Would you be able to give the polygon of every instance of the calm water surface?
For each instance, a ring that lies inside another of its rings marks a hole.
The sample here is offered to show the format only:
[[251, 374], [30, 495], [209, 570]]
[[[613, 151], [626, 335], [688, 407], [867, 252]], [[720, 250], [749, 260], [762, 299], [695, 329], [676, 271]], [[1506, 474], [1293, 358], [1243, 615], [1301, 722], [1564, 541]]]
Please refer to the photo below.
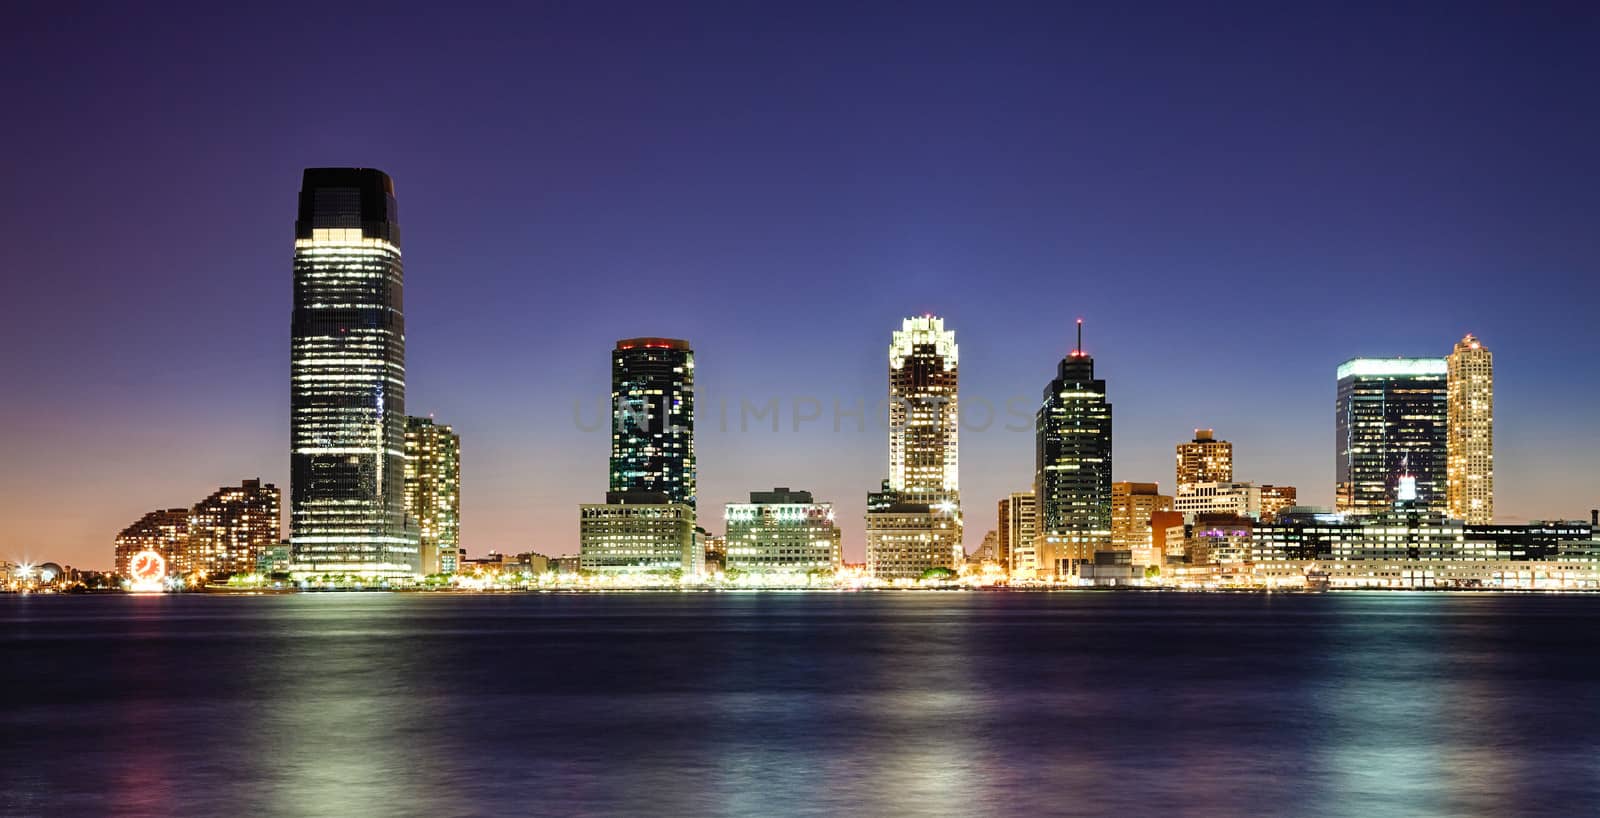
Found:
[[1388, 816], [1595, 815], [1600, 805], [1600, 597], [1427, 594], [1236, 595], [1065, 593], [414, 595], [331, 594], [272, 597], [0, 597], [0, 815], [196, 815], [981, 815]]

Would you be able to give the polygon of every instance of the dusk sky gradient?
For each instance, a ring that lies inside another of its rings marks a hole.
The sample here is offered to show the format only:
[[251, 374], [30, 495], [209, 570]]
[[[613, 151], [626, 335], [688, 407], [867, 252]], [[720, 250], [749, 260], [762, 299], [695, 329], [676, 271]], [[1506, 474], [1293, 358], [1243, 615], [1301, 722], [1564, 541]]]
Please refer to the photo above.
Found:
[[[577, 504], [605, 498], [608, 436], [575, 428], [575, 402], [591, 424], [608, 386], [615, 340], [648, 334], [688, 338], [697, 353], [700, 518], [720, 533], [722, 503], [777, 485], [808, 489], [837, 506], [848, 561], [862, 560], [865, 496], [887, 474], [886, 430], [833, 429], [832, 407], [884, 399], [889, 335], [908, 314], [942, 314], [960, 342], [962, 403], [1037, 402], [1080, 317], [1115, 410], [1115, 479], [1173, 483], [1173, 446], [1202, 426], [1235, 443], [1238, 479], [1298, 486], [1303, 503], [1332, 504], [1335, 365], [1353, 356], [1442, 356], [1469, 330], [1496, 353], [1497, 509], [1504, 520], [1585, 517], [1600, 501], [1600, 187], [1600, 5], [1574, 4], [1339, 4], [528, 3], [495, 10], [451, 4], [25, 5], [11, 7], [0, 40], [4, 196], [0, 198], [0, 436], [0, 557], [109, 568], [114, 534], [150, 509], [190, 505], [222, 485], [257, 475], [288, 492], [288, 363], [293, 220], [302, 167], [368, 165], [394, 177], [404, 241], [409, 410], [455, 426], [463, 440], [463, 544], [471, 551], [577, 552]], [[993, 525], [996, 499], [1031, 482], [1034, 435], [997, 427], [961, 437], [961, 484], [970, 550]], [[739, 402], [780, 401], [783, 426], [739, 429]], [[791, 430], [794, 399], [821, 400], [823, 419]]]

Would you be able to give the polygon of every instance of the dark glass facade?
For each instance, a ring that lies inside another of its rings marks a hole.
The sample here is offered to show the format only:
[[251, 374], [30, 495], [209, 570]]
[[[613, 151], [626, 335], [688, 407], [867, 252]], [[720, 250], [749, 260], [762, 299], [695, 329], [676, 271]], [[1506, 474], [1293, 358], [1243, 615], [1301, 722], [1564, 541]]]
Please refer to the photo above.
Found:
[[357, 575], [365, 577], [417, 575], [421, 569], [416, 533], [408, 526], [405, 513], [405, 400], [403, 284], [399, 228], [392, 180], [379, 170], [353, 168], [311, 168], [304, 172], [296, 224], [291, 365], [291, 542], [296, 573]]
[[1044, 389], [1043, 402], [1036, 416], [1036, 487], [1040, 537], [1039, 572], [1060, 577], [1071, 572], [1075, 565], [1093, 560], [1094, 552], [1110, 548], [1112, 523], [1112, 406], [1106, 399], [1106, 381], [1095, 378], [1093, 358], [1077, 349], [1059, 363], [1057, 377]]
[[613, 417], [609, 486], [611, 492], [659, 492], [673, 502], [696, 505], [696, 465], [694, 443], [694, 355], [687, 341], [664, 338], [635, 338], [618, 341], [612, 355]]
[[1336, 419], [1336, 484], [1338, 510], [1358, 514], [1380, 514], [1392, 510], [1399, 497], [1400, 478], [1408, 473], [1416, 479], [1416, 502], [1429, 511], [1445, 512], [1447, 503], [1447, 422], [1448, 398], [1445, 360], [1428, 358], [1402, 359], [1353, 359], [1338, 367]]

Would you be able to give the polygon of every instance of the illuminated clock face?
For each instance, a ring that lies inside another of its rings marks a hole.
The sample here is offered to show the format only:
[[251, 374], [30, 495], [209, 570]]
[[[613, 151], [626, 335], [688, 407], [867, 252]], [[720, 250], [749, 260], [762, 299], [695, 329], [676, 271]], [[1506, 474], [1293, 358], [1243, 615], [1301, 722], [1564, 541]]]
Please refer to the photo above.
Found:
[[166, 566], [165, 559], [156, 551], [144, 551], [133, 556], [130, 565], [130, 572], [135, 582], [149, 583], [158, 582], [165, 578]]

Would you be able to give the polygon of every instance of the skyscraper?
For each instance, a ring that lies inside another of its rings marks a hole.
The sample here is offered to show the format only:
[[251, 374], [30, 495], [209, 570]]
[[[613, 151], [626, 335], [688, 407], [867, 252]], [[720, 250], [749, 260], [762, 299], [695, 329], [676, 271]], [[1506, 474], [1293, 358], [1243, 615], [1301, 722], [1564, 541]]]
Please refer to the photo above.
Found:
[[1493, 461], [1493, 354], [1469, 333], [1455, 347], [1447, 362], [1448, 417], [1447, 472], [1448, 513], [1451, 517], [1464, 520], [1470, 524], [1486, 524], [1492, 521], [1494, 512]]
[[617, 341], [612, 360], [613, 420], [609, 486], [611, 492], [661, 492], [673, 502], [696, 505], [696, 463], [694, 443], [694, 355], [687, 341], [667, 338], [643, 337]]
[[931, 504], [952, 503], [959, 506], [958, 348], [953, 331], [945, 331], [943, 319], [932, 315], [904, 319], [902, 329], [894, 333], [889, 351], [890, 486], [902, 502]]
[[1078, 322], [1078, 346], [1059, 362], [1057, 376], [1045, 388], [1041, 407], [1036, 416], [1036, 484], [1040, 542], [1039, 572], [1058, 577], [1068, 576], [1080, 562], [1092, 561], [1096, 551], [1108, 549], [1111, 543], [1112, 407], [1106, 400], [1106, 382], [1095, 378], [1093, 358], [1081, 350], [1082, 320]]
[[275, 485], [262, 483], [259, 479], [249, 479], [236, 486], [224, 486], [192, 507], [188, 522], [187, 561], [190, 571], [216, 578], [256, 572], [261, 555], [279, 544], [281, 532], [281, 493]]
[[407, 417], [405, 490], [407, 514], [417, 529], [423, 574], [452, 573], [458, 570], [457, 559], [460, 543], [460, 439], [450, 426], [436, 423], [429, 417]]
[[889, 351], [889, 476], [883, 490], [869, 495], [866, 533], [868, 572], [881, 579], [916, 579], [932, 568], [953, 569], [964, 560], [959, 490], [958, 349], [953, 331], [945, 330], [943, 318], [927, 315], [904, 319], [901, 329], [893, 333]]
[[1447, 361], [1439, 358], [1399, 358], [1391, 359], [1351, 359], [1337, 368], [1338, 387], [1336, 411], [1336, 489], [1338, 510], [1359, 514], [1387, 513], [1398, 499], [1401, 474], [1408, 469], [1415, 478], [1416, 502], [1426, 510], [1444, 512], [1446, 505], [1447, 385]]
[[291, 541], [296, 573], [352, 575], [364, 578], [416, 576], [421, 570], [416, 533], [406, 526], [404, 494], [405, 437], [405, 397], [403, 283], [398, 219], [392, 180], [379, 170], [356, 168], [313, 168], [305, 170], [300, 193], [294, 256], [294, 304], [291, 339]]
[[1176, 487], [1178, 491], [1197, 483], [1218, 482], [1225, 483], [1233, 481], [1233, 445], [1225, 440], [1215, 440], [1213, 429], [1196, 429], [1193, 441], [1178, 444], [1176, 448]]

